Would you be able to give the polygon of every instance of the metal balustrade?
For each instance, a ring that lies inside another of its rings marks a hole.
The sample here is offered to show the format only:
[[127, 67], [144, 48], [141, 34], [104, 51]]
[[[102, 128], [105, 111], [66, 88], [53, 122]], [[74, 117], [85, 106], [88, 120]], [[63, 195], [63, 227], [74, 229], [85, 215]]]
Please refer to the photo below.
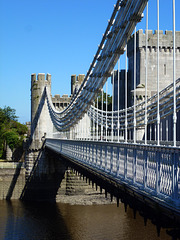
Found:
[[153, 198], [155, 197], [166, 203], [180, 208], [180, 156], [179, 158], [180, 149], [175, 148], [173, 147], [151, 146], [135, 144], [126, 144], [118, 143], [120, 144], [89, 141], [80, 141], [53, 139], [46, 139], [45, 146], [52, 150], [89, 167], [95, 169], [112, 177], [117, 181], [120, 181], [130, 185], [136, 187], [136, 191], [143, 192]]

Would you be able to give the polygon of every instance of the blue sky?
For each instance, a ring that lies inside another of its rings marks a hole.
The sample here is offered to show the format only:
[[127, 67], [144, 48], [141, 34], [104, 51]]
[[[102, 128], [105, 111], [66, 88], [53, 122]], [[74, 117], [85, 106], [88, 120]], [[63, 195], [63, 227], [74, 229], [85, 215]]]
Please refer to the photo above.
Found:
[[[19, 121], [23, 123], [30, 120], [30, 85], [32, 73], [50, 73], [52, 76], [52, 95], [57, 94], [66, 94], [70, 95], [70, 79], [72, 74], [86, 74], [88, 69], [106, 28], [108, 19], [110, 19], [116, 0], [71, 0], [67, 1], [61, 0], [0, 0], [0, 7], [1, 11], [0, 20], [0, 30], [1, 34], [0, 41], [0, 107], [9, 106], [16, 109], [16, 113], [19, 117]], [[160, 0], [161, 11], [167, 13], [162, 15], [160, 22], [160, 29], [165, 30], [172, 30], [172, 19], [170, 15], [172, 5], [171, 0]], [[156, 29], [156, 0], [149, 0], [150, 19], [149, 28]], [[176, 17], [176, 30], [180, 30], [179, 12], [177, 10]], [[176, 9], [180, 9], [180, 1], [176, 0]], [[137, 28], [143, 28], [145, 25], [144, 20]]]

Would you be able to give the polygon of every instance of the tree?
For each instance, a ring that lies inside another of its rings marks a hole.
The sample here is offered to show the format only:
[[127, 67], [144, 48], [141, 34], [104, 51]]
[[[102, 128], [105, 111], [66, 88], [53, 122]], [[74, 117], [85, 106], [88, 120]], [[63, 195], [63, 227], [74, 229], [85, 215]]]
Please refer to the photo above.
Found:
[[2, 109], [1, 107], [0, 110], [0, 158], [2, 158], [5, 154], [6, 147], [8, 144], [12, 151], [13, 150], [18, 147], [22, 148], [23, 141], [24, 137], [24, 134], [26, 134], [28, 129], [26, 125], [22, 124], [17, 121], [18, 117], [16, 116], [15, 109], [10, 108], [9, 105], [7, 108], [6, 106]]
[[[108, 93], [107, 96], [107, 110], [110, 111], [112, 110], [112, 95], [111, 97]], [[99, 93], [98, 96], [98, 108], [101, 109], [102, 109], [102, 93]], [[103, 110], [106, 110], [106, 94], [103, 90]], [[97, 100], [96, 98], [95, 105], [97, 108]]]
[[12, 151], [13, 150], [14, 150], [15, 147], [19, 147], [17, 146], [20, 145], [19, 136], [17, 132], [13, 130], [10, 130], [8, 131], [3, 134], [3, 138], [5, 139], [7, 146], [8, 144]]
[[10, 122], [12, 120], [17, 121], [17, 117], [18, 118], [15, 114], [15, 109], [10, 108], [9, 105], [7, 108], [5, 105], [4, 109], [0, 108], [0, 123], [6, 121], [6, 122]]

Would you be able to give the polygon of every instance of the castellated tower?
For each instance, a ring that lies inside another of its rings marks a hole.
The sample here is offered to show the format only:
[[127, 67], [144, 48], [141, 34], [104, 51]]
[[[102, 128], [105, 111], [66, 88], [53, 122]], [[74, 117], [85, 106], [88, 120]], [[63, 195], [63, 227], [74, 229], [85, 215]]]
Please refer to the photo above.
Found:
[[[31, 140], [30, 145], [25, 157], [26, 177], [28, 177], [39, 154], [41, 150], [45, 136], [47, 137], [51, 137], [53, 132], [53, 126], [49, 113], [47, 103], [47, 101], [44, 90], [45, 86], [47, 87], [47, 91], [51, 94], [51, 75], [47, 74], [45, 80], [45, 74], [43, 73], [39, 73], [36, 79], [36, 74], [32, 74], [31, 77], [31, 136]], [[41, 173], [46, 171], [46, 169], [45, 168], [40, 166], [39, 170]], [[41, 156], [41, 162], [45, 161], [44, 151]]]
[[[147, 58], [147, 96], [150, 97], [157, 93], [157, 43], [158, 33], [156, 29], [154, 32], [150, 30], [143, 32], [143, 30], [138, 30], [136, 33], [136, 92], [134, 89], [134, 35], [132, 35], [128, 41], [127, 47], [128, 65], [128, 80], [127, 87], [128, 95], [128, 107], [134, 105], [134, 92], [135, 92], [136, 96], [136, 103], [138, 103], [145, 99], [145, 90], [146, 68], [146, 32], [148, 35]], [[161, 30], [159, 33], [159, 87], [160, 91], [169, 85], [173, 83], [173, 31], [165, 31], [165, 33]], [[119, 75], [119, 105], [120, 109], [125, 109], [125, 74], [123, 70], [119, 73], [115, 70], [114, 81], [114, 109], [117, 110], [118, 108], [118, 73]], [[175, 55], [176, 75], [176, 79], [180, 79], [180, 31], [176, 31], [175, 36], [176, 44]], [[173, 126], [173, 117], [169, 116], [166, 120], [161, 121], [162, 134], [162, 138], [172, 140], [173, 136], [166, 132], [166, 122], [168, 122], [168, 127], [170, 130]], [[144, 129], [139, 127], [138, 132], [137, 140], [142, 140], [144, 133]], [[151, 139], [155, 139], [155, 131], [155, 127], [153, 125], [151, 131], [153, 134], [151, 133]], [[178, 112], [177, 121], [179, 121], [180, 112]], [[179, 134], [177, 134], [177, 141], [179, 138]], [[149, 137], [150, 135], [150, 129], [149, 131]], [[177, 133], [179, 130], [177, 128]]]
[[[53, 125], [50, 118], [47, 104], [44, 92], [45, 85], [46, 87], [48, 92], [51, 93], [51, 75], [49, 74], [46, 75], [46, 80], [45, 78], [45, 74], [43, 73], [39, 73], [36, 80], [36, 74], [32, 74], [31, 77], [31, 133], [34, 142], [32, 146], [38, 149], [42, 144], [42, 139], [46, 134], [46, 137], [50, 137], [53, 131]], [[38, 118], [37, 125], [35, 123]]]
[[[165, 35], [161, 29], [159, 32], [159, 86], [160, 90], [164, 89], [167, 86], [173, 82], [173, 31], [165, 31]], [[153, 34], [153, 30], [148, 30], [148, 46], [147, 50], [148, 56], [148, 60], [147, 66], [148, 64], [147, 75], [147, 88], [150, 95], [149, 97], [153, 95], [157, 92], [157, 33], [156, 29]], [[144, 34], [142, 29], [136, 32], [136, 38], [137, 36], [136, 49], [137, 54], [136, 57], [136, 86], [140, 85], [145, 87], [145, 82], [146, 60], [146, 31]], [[128, 42], [128, 57], [129, 85], [131, 86], [129, 90], [133, 90], [134, 72], [134, 34]], [[180, 32], [176, 30], [176, 79], [180, 78]]]
[[76, 93], [80, 87], [83, 81], [84, 81], [85, 75], [83, 74], [79, 74], [76, 78], [76, 75], [71, 75], [71, 95], [76, 94]]
[[[161, 30], [159, 33], [159, 87], [160, 91], [173, 82], [173, 31], [165, 31], [165, 33]], [[144, 34], [142, 29], [136, 32], [136, 97], [137, 101], [142, 101], [145, 97], [145, 88], [146, 66], [146, 30]], [[153, 96], [157, 91], [157, 31], [147, 30], [148, 36], [147, 59], [147, 93], [148, 97]], [[128, 42], [127, 48], [128, 62], [128, 106], [133, 105], [134, 83], [134, 35], [132, 35]], [[180, 78], [180, 31], [176, 31], [176, 79]], [[124, 103], [125, 95], [124, 97], [125, 85], [125, 73], [123, 69], [119, 74], [120, 84], [119, 97], [120, 95], [120, 104], [119, 102], [120, 109], [124, 109]], [[114, 109], [116, 110], [118, 107], [117, 99], [118, 97], [118, 74], [115, 70], [114, 89]]]
[[46, 81], [45, 78], [45, 74], [43, 73], [39, 73], [36, 80], [36, 74], [31, 74], [31, 123], [33, 122], [35, 115], [41, 99], [42, 94], [43, 94], [44, 89], [45, 85], [49, 90], [51, 93], [51, 75], [49, 74], [46, 75]]

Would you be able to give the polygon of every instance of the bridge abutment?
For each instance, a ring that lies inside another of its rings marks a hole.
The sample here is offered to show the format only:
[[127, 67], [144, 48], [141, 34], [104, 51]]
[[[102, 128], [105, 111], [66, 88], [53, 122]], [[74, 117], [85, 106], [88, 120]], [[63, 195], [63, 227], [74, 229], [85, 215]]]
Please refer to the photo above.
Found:
[[[51, 94], [51, 75], [47, 74], [45, 80], [45, 74], [39, 73], [36, 79], [36, 74], [31, 74], [31, 137], [27, 145], [27, 148], [25, 158], [26, 180], [26, 184], [21, 196], [21, 200], [38, 201], [55, 201], [59, 199], [60, 195], [78, 195], [90, 192], [92, 193], [92, 187], [88, 183], [84, 182], [64, 164], [60, 157], [54, 154], [50, 153], [44, 149], [44, 141], [46, 137], [52, 137], [53, 129], [53, 124], [50, 117], [47, 102], [45, 91]], [[83, 122], [87, 123], [87, 119]]]
[[51, 75], [47, 74], [45, 80], [45, 74], [39, 73], [36, 79], [36, 74], [31, 74], [31, 136], [27, 145], [26, 153], [25, 157], [26, 179], [26, 185], [21, 197], [22, 199], [31, 200], [49, 199], [48, 193], [52, 195], [56, 188], [56, 173], [59, 177], [60, 174], [60, 180], [64, 175], [64, 167], [60, 168], [58, 172], [54, 170], [56, 166], [52, 165], [55, 163], [52, 161], [50, 162], [45, 153], [43, 146], [45, 137], [51, 137], [53, 130], [53, 124], [50, 117], [48, 113], [48, 108], [46, 96], [46, 91], [51, 92]]
[[[26, 164], [30, 164], [26, 166], [26, 168], [26, 184], [23, 192], [21, 196], [22, 201], [23, 200], [30, 201], [56, 201], [56, 197], [57, 193], [65, 174], [66, 168], [66, 166], [58, 159], [60, 158], [55, 158], [47, 153], [44, 148], [42, 145], [42, 147], [39, 151], [35, 151], [29, 150], [29, 152], [26, 157], [27, 157]], [[28, 169], [33, 169], [29, 172], [27, 172]]]

